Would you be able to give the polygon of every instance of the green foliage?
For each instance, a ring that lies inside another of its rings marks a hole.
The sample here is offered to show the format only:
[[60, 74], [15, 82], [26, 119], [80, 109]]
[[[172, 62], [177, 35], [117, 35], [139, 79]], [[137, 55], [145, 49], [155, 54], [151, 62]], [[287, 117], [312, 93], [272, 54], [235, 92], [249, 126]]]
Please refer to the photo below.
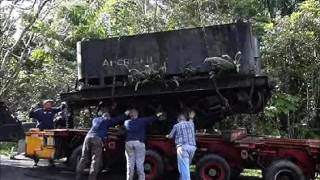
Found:
[[262, 1], [252, 0], [239, 1], [237, 0], [232, 0], [231, 3], [232, 3], [231, 6], [234, 7], [232, 11], [232, 14], [238, 17], [240, 17], [244, 19], [249, 19], [253, 17], [263, 16], [265, 11], [265, 8], [263, 3], [260, 2]]
[[[281, 78], [281, 80], [286, 79], [290, 81], [287, 76], [291, 76], [293, 81], [306, 80], [314, 73], [318, 72], [319, 62], [319, 44], [317, 40], [320, 34], [318, 21], [319, 19], [319, 13], [320, 7], [318, 1], [307, 1], [301, 5], [298, 12], [293, 13], [290, 17], [285, 17], [279, 20], [275, 28], [268, 32], [268, 34], [265, 38], [264, 47], [264, 57], [268, 66], [271, 73], [276, 73], [277, 77]], [[303, 82], [296, 82], [299, 83], [308, 83], [308, 80]], [[296, 90], [297, 88], [292, 89]]]
[[299, 98], [288, 94], [283, 93], [279, 93], [273, 95], [270, 105], [265, 109], [265, 115], [269, 117], [273, 118], [277, 117], [282, 114], [288, 114], [292, 112], [298, 111], [300, 99]]
[[242, 176], [257, 177], [262, 178], [262, 174], [261, 170], [251, 169], [244, 169], [242, 173], [241, 172], [241, 176]]
[[319, 1], [311, 0], [307, 0], [301, 4], [295, 12], [290, 15], [277, 20], [275, 27], [269, 29], [263, 39], [263, 57], [267, 71], [277, 82], [279, 86], [279, 90], [286, 93], [285, 96], [276, 94], [272, 105], [266, 111], [269, 116], [274, 117], [286, 114], [291, 113], [289, 118], [293, 127], [296, 126], [297, 128], [302, 124], [319, 127], [319, 113], [320, 97], [319, 88], [320, 76], [319, 72], [320, 62], [319, 54], [320, 50], [320, 46], [318, 40], [320, 37], [320, 26], [319, 21], [320, 5]]
[[0, 155], [10, 156], [13, 149], [14, 152], [17, 148], [17, 143], [9, 142], [0, 142]]

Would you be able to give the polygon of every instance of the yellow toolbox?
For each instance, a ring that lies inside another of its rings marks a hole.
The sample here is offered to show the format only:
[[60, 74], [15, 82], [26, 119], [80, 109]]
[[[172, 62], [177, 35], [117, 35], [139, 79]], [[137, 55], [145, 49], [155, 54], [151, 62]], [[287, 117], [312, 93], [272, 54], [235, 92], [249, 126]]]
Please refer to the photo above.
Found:
[[40, 159], [54, 159], [55, 151], [54, 132], [50, 131], [41, 131], [37, 128], [33, 128], [26, 132], [26, 137], [25, 156], [33, 159], [36, 161]]

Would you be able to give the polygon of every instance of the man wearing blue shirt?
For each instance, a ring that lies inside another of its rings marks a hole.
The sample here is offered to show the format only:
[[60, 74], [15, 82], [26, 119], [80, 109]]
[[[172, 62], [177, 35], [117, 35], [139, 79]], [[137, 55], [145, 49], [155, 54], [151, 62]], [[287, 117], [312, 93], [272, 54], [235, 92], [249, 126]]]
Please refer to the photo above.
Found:
[[187, 122], [185, 115], [182, 114], [178, 116], [178, 122], [167, 136], [167, 138], [174, 138], [177, 150], [177, 156], [178, 168], [180, 175], [180, 179], [183, 180], [190, 180], [190, 171], [189, 167], [192, 161], [192, 159], [196, 150], [195, 131], [193, 120], [195, 116], [195, 112], [191, 111], [189, 114], [189, 119]]
[[110, 112], [105, 111], [105, 113], [100, 117], [94, 118], [92, 121], [92, 126], [85, 138], [82, 149], [82, 153], [79, 164], [78, 165], [76, 171], [77, 171], [77, 175], [76, 179], [78, 180], [81, 179], [81, 174], [82, 176], [83, 171], [90, 160], [91, 160], [91, 164], [89, 174], [89, 180], [96, 180], [98, 174], [101, 169], [102, 164], [103, 160], [103, 139], [107, 138], [109, 128], [117, 125], [123, 123], [129, 113], [130, 112], [127, 112], [123, 115], [116, 117], [112, 118], [109, 113]]
[[[54, 127], [54, 118], [57, 113], [62, 111], [65, 107], [66, 106], [64, 102], [58, 107], [52, 107], [54, 101], [52, 100], [44, 100], [43, 102], [43, 106], [42, 108], [38, 108], [36, 109], [32, 108], [29, 114], [29, 117], [37, 120], [37, 125], [35, 126], [41, 130], [41, 131], [45, 129], [53, 129]], [[49, 166], [54, 166], [54, 162], [51, 158], [49, 161]], [[37, 162], [36, 160], [34, 165], [37, 166]]]
[[57, 113], [62, 111], [65, 107], [65, 103], [62, 103], [60, 107], [52, 107], [53, 105], [53, 100], [47, 100], [43, 101], [43, 106], [42, 108], [32, 109], [29, 114], [29, 117], [37, 120], [37, 125], [35, 126], [41, 130], [48, 129], [53, 129], [54, 127], [54, 121], [53, 123], [54, 118]]
[[146, 152], [145, 148], [146, 128], [150, 125], [162, 115], [162, 113], [157, 113], [157, 115], [148, 117], [138, 117], [138, 112], [135, 108], [130, 111], [130, 119], [125, 121], [124, 125], [126, 129], [127, 133], [125, 148], [125, 152], [127, 163], [127, 180], [132, 180], [134, 175], [134, 169], [136, 165], [136, 167], [138, 178], [140, 180], [145, 180], [144, 165], [145, 156]]

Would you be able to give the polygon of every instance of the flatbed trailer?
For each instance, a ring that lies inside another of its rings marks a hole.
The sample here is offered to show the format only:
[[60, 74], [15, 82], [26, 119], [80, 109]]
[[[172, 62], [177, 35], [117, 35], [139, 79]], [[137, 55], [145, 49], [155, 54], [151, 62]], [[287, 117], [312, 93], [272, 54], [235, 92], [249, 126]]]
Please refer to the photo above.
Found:
[[[320, 140], [300, 139], [275, 138], [261, 137], [247, 135], [245, 130], [234, 130], [221, 135], [205, 134], [196, 134], [197, 148], [193, 161], [196, 167], [196, 171], [193, 175], [194, 179], [215, 180], [236, 179], [245, 168], [262, 170], [263, 178], [267, 180], [301, 180], [314, 179], [319, 170], [320, 158]], [[27, 132], [26, 141], [26, 156], [33, 158], [36, 162], [40, 159], [54, 159], [67, 158], [71, 168], [75, 169], [81, 155], [82, 143], [88, 130], [62, 129], [41, 131], [31, 130]], [[146, 179], [165, 179], [164, 176], [167, 172], [177, 171], [176, 162], [176, 149], [173, 141], [166, 139], [164, 135], [149, 135], [146, 142], [146, 154], [145, 165]], [[105, 147], [104, 156], [104, 167], [112, 171], [125, 173], [124, 139], [123, 135], [119, 129], [111, 129], [108, 138], [104, 140]]]

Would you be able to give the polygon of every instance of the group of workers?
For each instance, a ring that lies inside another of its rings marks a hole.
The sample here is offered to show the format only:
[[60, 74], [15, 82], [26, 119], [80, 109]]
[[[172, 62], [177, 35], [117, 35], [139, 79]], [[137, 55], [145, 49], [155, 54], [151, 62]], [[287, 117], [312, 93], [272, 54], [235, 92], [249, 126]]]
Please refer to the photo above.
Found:
[[[154, 122], [154, 121], [161, 120], [162, 112], [158, 112], [154, 116], [146, 117], [139, 117], [139, 112], [135, 109], [128, 110], [123, 114], [112, 118], [108, 109], [103, 109], [102, 116], [94, 118], [92, 121], [92, 126], [86, 136], [83, 144], [81, 157], [76, 169], [77, 174], [75, 179], [79, 180], [83, 178], [83, 171], [90, 162], [89, 180], [96, 180], [98, 175], [102, 168], [103, 154], [104, 145], [103, 141], [108, 135], [108, 129], [117, 125], [123, 125], [126, 131], [125, 152], [127, 167], [126, 180], [132, 180], [136, 171], [139, 180], [145, 180], [144, 163], [146, 152], [145, 146], [146, 134], [146, 128]], [[194, 111], [190, 111], [179, 114], [177, 118], [177, 124], [174, 125], [170, 133], [165, 136], [169, 139], [174, 139], [176, 144], [178, 169], [179, 171], [181, 180], [191, 180], [189, 167], [196, 150], [195, 131], [193, 120], [196, 115]], [[43, 102], [43, 108], [34, 109], [30, 112], [29, 116], [38, 120], [37, 127], [42, 130], [45, 129], [52, 129], [54, 116], [65, 108], [65, 104], [63, 104], [57, 108], [52, 107], [53, 101], [48, 100]]]

